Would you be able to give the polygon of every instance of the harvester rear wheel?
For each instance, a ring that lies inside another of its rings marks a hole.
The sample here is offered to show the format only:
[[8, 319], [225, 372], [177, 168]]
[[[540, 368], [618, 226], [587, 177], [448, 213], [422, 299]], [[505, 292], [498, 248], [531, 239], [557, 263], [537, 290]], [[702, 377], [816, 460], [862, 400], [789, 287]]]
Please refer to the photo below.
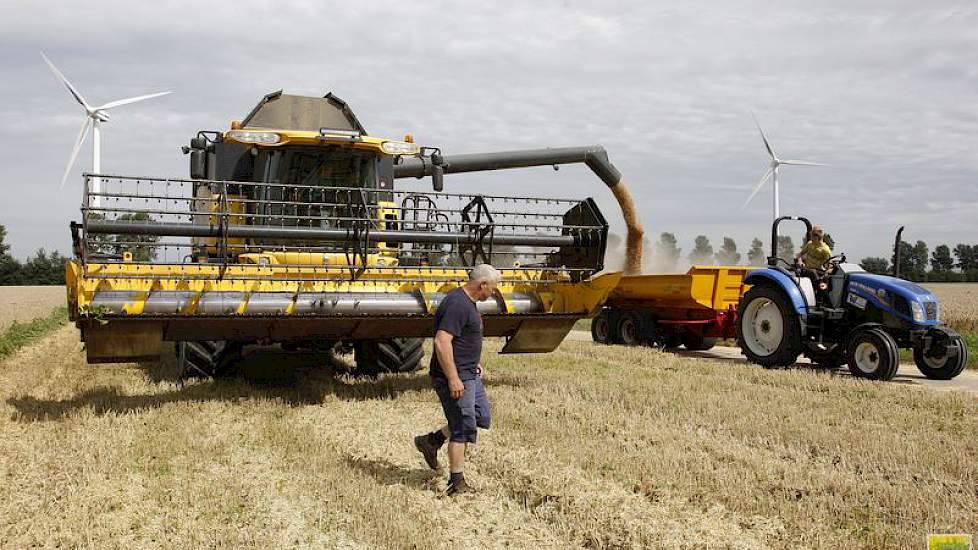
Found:
[[423, 339], [415, 338], [394, 338], [389, 340], [367, 341], [362, 341], [354, 343], [354, 351], [357, 369], [357, 374], [373, 376], [383, 373], [413, 372], [422, 369], [421, 360], [424, 354], [423, 347]]

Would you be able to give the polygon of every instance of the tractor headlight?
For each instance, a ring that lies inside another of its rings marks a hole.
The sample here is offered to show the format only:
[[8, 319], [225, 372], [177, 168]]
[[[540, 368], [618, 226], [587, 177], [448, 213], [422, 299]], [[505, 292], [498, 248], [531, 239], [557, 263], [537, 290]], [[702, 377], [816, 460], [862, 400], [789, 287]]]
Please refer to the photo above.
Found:
[[232, 130], [225, 134], [225, 138], [242, 143], [250, 143], [268, 145], [276, 144], [281, 141], [281, 137], [278, 133], [272, 132], [258, 132], [250, 131]]
[[923, 306], [917, 301], [915, 300], [910, 302], [911, 309], [913, 321], [921, 323], [927, 320], [926, 314]]
[[403, 142], [391, 141], [387, 141], [382, 143], [381, 147], [384, 153], [392, 155], [414, 155], [420, 151], [418, 144]]

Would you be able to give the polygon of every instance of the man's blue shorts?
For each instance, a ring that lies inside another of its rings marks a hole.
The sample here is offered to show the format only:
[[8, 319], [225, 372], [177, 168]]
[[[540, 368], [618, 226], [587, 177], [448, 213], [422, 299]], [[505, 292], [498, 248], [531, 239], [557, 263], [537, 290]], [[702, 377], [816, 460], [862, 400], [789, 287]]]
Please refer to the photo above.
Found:
[[476, 443], [477, 437], [477, 428], [489, 429], [491, 422], [490, 404], [481, 378], [463, 381], [465, 392], [458, 400], [452, 399], [446, 378], [432, 377], [433, 386], [439, 398], [450, 429], [450, 442]]

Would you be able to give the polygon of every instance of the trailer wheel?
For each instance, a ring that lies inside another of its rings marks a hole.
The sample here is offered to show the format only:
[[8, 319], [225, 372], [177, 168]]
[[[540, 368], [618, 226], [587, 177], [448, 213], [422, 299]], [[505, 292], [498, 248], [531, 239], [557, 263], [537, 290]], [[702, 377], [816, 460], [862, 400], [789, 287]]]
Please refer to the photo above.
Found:
[[846, 355], [850, 371], [853, 376], [881, 381], [890, 381], [895, 375], [899, 366], [899, 350], [895, 341], [888, 333], [879, 328], [860, 329], [850, 337]]
[[617, 326], [616, 334], [618, 342], [628, 346], [637, 346], [643, 344], [644, 340], [642, 336], [642, 321], [639, 315], [633, 312], [624, 312], [620, 317]]
[[611, 326], [609, 316], [607, 311], [603, 310], [592, 320], [591, 327], [591, 334], [594, 342], [602, 344], [611, 344]]
[[692, 351], [706, 351], [716, 346], [717, 338], [713, 337], [705, 337], [700, 333], [688, 332], [682, 335], [682, 342], [686, 349]]
[[769, 285], [755, 285], [742, 298], [738, 311], [737, 334], [738, 345], [749, 361], [765, 368], [779, 368], [794, 365], [801, 350], [800, 323], [798, 315], [785, 295], [780, 289]]
[[422, 368], [421, 360], [424, 354], [423, 347], [423, 339], [415, 338], [394, 338], [387, 340], [354, 342], [354, 351], [357, 374], [375, 376], [381, 373], [402, 373], [418, 371]]
[[958, 335], [949, 337], [944, 349], [944, 353], [937, 357], [929, 357], [922, 345], [914, 348], [914, 360], [917, 367], [927, 378], [939, 380], [949, 380], [959, 375], [968, 363], [968, 351], [967, 347]]

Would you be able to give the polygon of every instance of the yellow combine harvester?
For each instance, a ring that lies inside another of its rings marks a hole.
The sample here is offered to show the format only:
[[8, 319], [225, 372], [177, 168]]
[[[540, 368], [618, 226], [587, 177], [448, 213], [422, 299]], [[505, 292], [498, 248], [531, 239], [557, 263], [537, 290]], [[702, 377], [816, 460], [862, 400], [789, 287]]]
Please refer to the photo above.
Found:
[[[174, 342], [188, 372], [217, 375], [249, 344], [272, 344], [323, 351], [352, 350], [360, 373], [407, 371], [421, 367], [421, 338], [430, 335], [432, 314], [445, 293], [464, 282], [469, 267], [484, 262], [496, 265], [505, 276], [496, 298], [480, 304], [487, 336], [507, 336], [504, 353], [553, 351], [578, 319], [594, 314], [620, 279], [617, 273], [595, 276], [603, 267], [608, 225], [594, 201], [443, 193], [443, 174], [571, 163], [586, 163], [618, 196], [626, 191], [603, 149], [599, 146], [446, 156], [439, 149], [419, 147], [410, 136], [398, 141], [369, 136], [349, 107], [330, 93], [321, 99], [276, 93], [267, 95], [244, 120], [221, 132], [200, 132], [184, 150], [190, 157], [190, 179], [87, 175], [81, 223], [71, 223], [76, 258], [67, 265], [68, 306], [86, 344], [89, 363], [158, 359], [166, 341]], [[431, 176], [435, 192], [408, 191], [395, 186], [396, 178]]]

